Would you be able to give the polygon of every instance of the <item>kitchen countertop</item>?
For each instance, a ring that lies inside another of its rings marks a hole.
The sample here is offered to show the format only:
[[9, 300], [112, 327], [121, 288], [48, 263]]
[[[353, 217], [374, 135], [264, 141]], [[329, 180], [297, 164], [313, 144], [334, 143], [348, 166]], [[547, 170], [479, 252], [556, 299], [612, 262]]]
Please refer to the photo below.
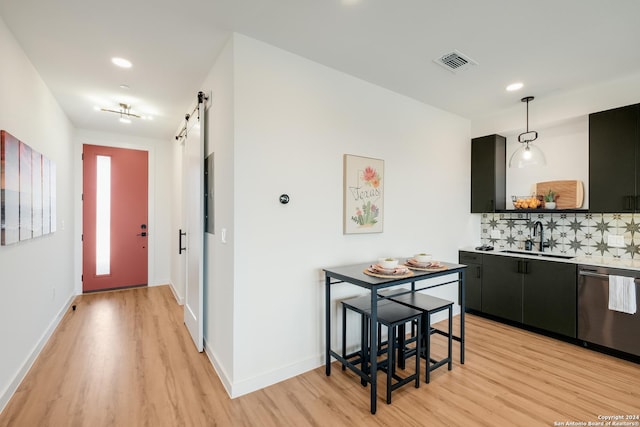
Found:
[[[521, 251], [518, 253], [506, 253], [505, 251], [510, 249], [495, 249], [491, 251], [486, 251], [476, 250], [475, 247], [465, 247], [460, 249], [461, 251], [514, 257], [518, 258], [541, 259], [547, 261], [589, 265], [597, 267], [607, 267], [640, 271], [640, 259], [627, 259], [593, 256], [578, 256], [571, 258], [554, 258], [553, 255], [567, 256], [566, 254], [547, 252], [540, 253], [539, 251]], [[544, 256], [548, 253], [550, 256]]]

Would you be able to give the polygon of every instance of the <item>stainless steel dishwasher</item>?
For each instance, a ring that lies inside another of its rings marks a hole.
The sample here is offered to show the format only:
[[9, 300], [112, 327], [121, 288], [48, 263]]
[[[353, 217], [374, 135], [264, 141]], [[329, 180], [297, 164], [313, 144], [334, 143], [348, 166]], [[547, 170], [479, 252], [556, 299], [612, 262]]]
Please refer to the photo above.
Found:
[[630, 277], [634, 277], [637, 307], [640, 307], [640, 271], [579, 265], [578, 274], [578, 328], [577, 333], [578, 339], [635, 355], [640, 357], [640, 312], [629, 314], [608, 309], [609, 287], [609, 275], [614, 275]]

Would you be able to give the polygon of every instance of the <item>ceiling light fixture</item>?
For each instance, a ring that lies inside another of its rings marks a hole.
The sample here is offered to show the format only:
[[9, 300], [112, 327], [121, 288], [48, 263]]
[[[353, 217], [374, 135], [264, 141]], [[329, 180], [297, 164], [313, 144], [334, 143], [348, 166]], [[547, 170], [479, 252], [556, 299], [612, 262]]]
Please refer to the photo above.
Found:
[[543, 153], [538, 147], [529, 144], [538, 138], [538, 133], [535, 131], [529, 131], [529, 111], [528, 106], [530, 101], [534, 100], [534, 96], [528, 96], [521, 99], [522, 102], [526, 102], [527, 106], [526, 113], [526, 132], [522, 133], [518, 136], [518, 141], [522, 144], [513, 154], [510, 158], [509, 163], [509, 167], [513, 167], [522, 168], [532, 166], [545, 166], [546, 164], [545, 158]]
[[512, 91], [516, 91], [522, 88], [523, 87], [523, 83], [521, 82], [514, 82], [516, 83], [509, 84], [506, 88], [506, 90], [512, 92]]
[[142, 116], [131, 112], [131, 106], [124, 103], [119, 103], [121, 109], [117, 110], [105, 108], [101, 108], [101, 111], [107, 112], [111, 112], [120, 115], [120, 121], [123, 123], [131, 123], [130, 118], [142, 118]]
[[130, 68], [132, 67], [132, 63], [128, 60], [123, 58], [115, 57], [113, 58], [112, 59], [112, 63], [122, 68]]

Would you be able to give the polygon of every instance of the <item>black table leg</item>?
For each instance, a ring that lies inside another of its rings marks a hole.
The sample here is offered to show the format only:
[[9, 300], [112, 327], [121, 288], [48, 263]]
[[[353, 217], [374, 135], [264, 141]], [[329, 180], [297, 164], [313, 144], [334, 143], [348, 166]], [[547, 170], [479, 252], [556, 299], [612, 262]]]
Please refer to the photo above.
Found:
[[371, 347], [370, 354], [370, 374], [369, 374], [371, 386], [371, 414], [376, 414], [377, 380], [377, 357], [378, 353], [377, 328], [378, 323], [377, 320], [377, 292], [375, 288], [371, 290], [371, 303], [370, 338]]
[[325, 341], [326, 365], [326, 375], [330, 377], [331, 371], [331, 357], [330, 353], [331, 343], [331, 327], [330, 314], [331, 316], [330, 303], [331, 298], [330, 295], [330, 277], [325, 274]]
[[461, 311], [460, 316], [460, 338], [461, 364], [464, 364], [465, 354], [465, 290], [465, 269], [462, 269], [459, 273], [459, 298]]

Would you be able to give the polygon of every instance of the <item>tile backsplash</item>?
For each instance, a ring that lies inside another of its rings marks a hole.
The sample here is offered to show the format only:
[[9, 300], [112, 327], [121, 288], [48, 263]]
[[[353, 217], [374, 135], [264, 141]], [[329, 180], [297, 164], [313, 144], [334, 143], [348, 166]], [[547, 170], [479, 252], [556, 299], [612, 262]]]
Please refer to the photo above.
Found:
[[[524, 249], [525, 241], [530, 238], [534, 241], [534, 251], [539, 247], [539, 236], [533, 237], [533, 228], [536, 221], [540, 221], [543, 226], [544, 241], [548, 243], [550, 247], [546, 251], [576, 256], [582, 256], [586, 255], [627, 259], [640, 259], [640, 213], [607, 214], [591, 213], [523, 213], [515, 211], [511, 213], [483, 213], [481, 220], [481, 243], [490, 244], [497, 249]], [[623, 236], [624, 247], [609, 246], [610, 240], [609, 236]]]

